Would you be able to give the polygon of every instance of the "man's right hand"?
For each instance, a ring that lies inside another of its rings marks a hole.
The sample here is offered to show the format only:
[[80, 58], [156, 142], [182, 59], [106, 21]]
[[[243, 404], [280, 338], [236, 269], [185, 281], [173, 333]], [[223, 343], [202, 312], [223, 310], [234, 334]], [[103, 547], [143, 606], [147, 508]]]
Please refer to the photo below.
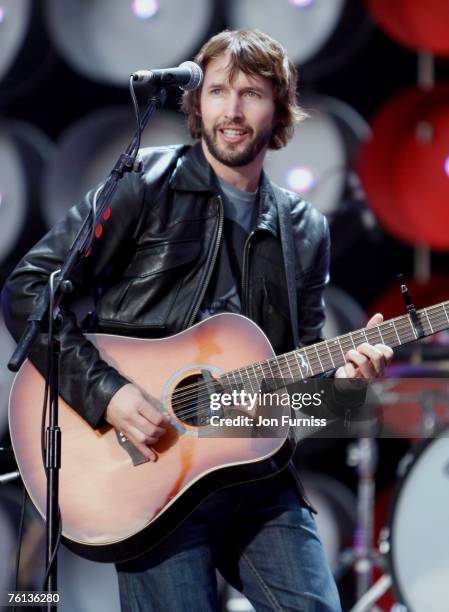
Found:
[[147, 401], [139, 387], [130, 383], [120, 388], [111, 399], [105, 413], [105, 420], [118, 431], [123, 433], [134, 446], [147, 458], [153, 461], [158, 458], [152, 447], [165, 432], [170, 423], [170, 419]]

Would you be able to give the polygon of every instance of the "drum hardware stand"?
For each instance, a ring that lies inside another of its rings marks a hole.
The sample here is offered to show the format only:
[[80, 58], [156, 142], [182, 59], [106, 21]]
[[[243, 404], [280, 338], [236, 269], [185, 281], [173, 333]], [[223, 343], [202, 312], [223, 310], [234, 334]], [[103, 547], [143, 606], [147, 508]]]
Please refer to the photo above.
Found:
[[[435, 409], [436, 403], [439, 398], [447, 402], [447, 394], [443, 392], [430, 390], [421, 393], [420, 400], [422, 411], [421, 434], [427, 438], [434, 434], [438, 425], [438, 421]], [[351, 608], [350, 612], [367, 612], [378, 609], [374, 607], [376, 601], [382, 597], [392, 585], [392, 579], [389, 573], [384, 573], [361, 597], [358, 590], [357, 594], [359, 598], [356, 604]], [[380, 559], [379, 567], [383, 568], [384, 564], [381, 559], [390, 552], [390, 535], [388, 527], [383, 527], [380, 533], [379, 540], [379, 551], [376, 556]], [[397, 471], [398, 477], [404, 477], [413, 458], [413, 456], [409, 451], [400, 461], [398, 465]], [[403, 401], [412, 401], [416, 400], [416, 394], [393, 394], [396, 400]], [[397, 601], [390, 609], [390, 612], [407, 612], [407, 606]], [[356, 551], [351, 551], [343, 552], [343, 556], [347, 556], [350, 565], [356, 557]], [[351, 454], [351, 449], [348, 454], [348, 464], [353, 465]]]
[[447, 420], [439, 421], [438, 415], [436, 411], [436, 406], [439, 399], [447, 405], [445, 418], [448, 419], [449, 411], [448, 399], [449, 399], [448, 393], [440, 390], [429, 390], [427, 391], [423, 391], [420, 396], [420, 401], [422, 408], [421, 434], [424, 438], [428, 438], [434, 435], [439, 425], [446, 423]]
[[[369, 591], [372, 584], [372, 573], [374, 565], [384, 570], [385, 563], [382, 552], [376, 549], [373, 544], [374, 534], [373, 519], [374, 513], [375, 481], [374, 477], [377, 466], [378, 454], [376, 441], [369, 437], [364, 437], [349, 445], [347, 456], [347, 464], [352, 467], [356, 467], [358, 476], [357, 505], [357, 520], [352, 547], [344, 551], [340, 555], [339, 564], [335, 573], [337, 582], [349, 568], [353, 567], [356, 575], [356, 599], [362, 601], [363, 596]], [[382, 595], [384, 591], [376, 597], [375, 601]], [[391, 579], [389, 585], [384, 589], [387, 590], [391, 583]]]
[[[368, 612], [379, 609], [377, 607], [373, 607], [376, 601], [384, 595], [392, 585], [392, 580], [390, 575], [386, 573], [380, 577], [350, 610], [349, 612]], [[403, 603], [394, 603], [389, 612], [411, 612]]]
[[[383, 575], [358, 599], [355, 605], [351, 608], [349, 612], [374, 612], [380, 610], [374, 604], [389, 590], [393, 583], [390, 573], [386, 572], [384, 566], [383, 562], [379, 565], [384, 571]], [[390, 547], [390, 533], [388, 527], [381, 528], [379, 539], [379, 555], [385, 556], [389, 553]], [[400, 602], [396, 602], [390, 607], [390, 612], [410, 612], [406, 606]]]

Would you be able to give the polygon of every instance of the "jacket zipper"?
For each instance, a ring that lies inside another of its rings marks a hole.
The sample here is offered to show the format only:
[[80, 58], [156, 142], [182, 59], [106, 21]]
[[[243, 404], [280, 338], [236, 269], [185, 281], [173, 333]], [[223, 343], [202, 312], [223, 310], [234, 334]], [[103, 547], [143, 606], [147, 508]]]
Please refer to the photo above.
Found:
[[254, 234], [256, 230], [253, 229], [247, 237], [244, 246], [242, 268], [241, 290], [242, 300], [242, 314], [249, 317], [249, 312], [248, 310], [249, 306], [248, 283], [249, 254], [250, 241]]
[[221, 198], [218, 194], [215, 199], [218, 203], [219, 209], [218, 224], [214, 247], [208, 262], [208, 267], [201, 286], [197, 301], [188, 320], [187, 328], [193, 325], [202, 302], [213, 270], [220, 246], [223, 227], [223, 206]]

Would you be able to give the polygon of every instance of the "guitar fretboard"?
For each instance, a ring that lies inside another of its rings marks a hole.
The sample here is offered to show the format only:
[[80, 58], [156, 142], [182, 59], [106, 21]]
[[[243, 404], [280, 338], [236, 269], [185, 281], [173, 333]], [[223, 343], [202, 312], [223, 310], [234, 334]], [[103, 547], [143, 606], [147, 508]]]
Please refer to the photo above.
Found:
[[[278, 356], [231, 371], [223, 375], [221, 379], [227, 386], [238, 389], [243, 388], [256, 394], [260, 390], [261, 380], [296, 382], [339, 367], [346, 363], [345, 354], [351, 349], [355, 349], [363, 343], [367, 342], [373, 345], [380, 343], [392, 348], [415, 341], [419, 338], [408, 314], [368, 327], [367, 327]], [[449, 302], [448, 301], [416, 311], [425, 337], [449, 328]]]

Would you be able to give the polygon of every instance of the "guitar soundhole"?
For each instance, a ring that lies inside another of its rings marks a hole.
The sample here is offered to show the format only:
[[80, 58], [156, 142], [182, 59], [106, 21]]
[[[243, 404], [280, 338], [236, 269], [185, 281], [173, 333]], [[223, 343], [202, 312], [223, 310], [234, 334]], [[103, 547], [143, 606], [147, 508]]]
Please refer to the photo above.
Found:
[[171, 401], [172, 409], [178, 419], [189, 425], [196, 426], [204, 426], [208, 424], [211, 413], [210, 400], [211, 393], [220, 392], [221, 387], [217, 381], [212, 378], [208, 372], [191, 374], [180, 381], [175, 388], [172, 394]]

